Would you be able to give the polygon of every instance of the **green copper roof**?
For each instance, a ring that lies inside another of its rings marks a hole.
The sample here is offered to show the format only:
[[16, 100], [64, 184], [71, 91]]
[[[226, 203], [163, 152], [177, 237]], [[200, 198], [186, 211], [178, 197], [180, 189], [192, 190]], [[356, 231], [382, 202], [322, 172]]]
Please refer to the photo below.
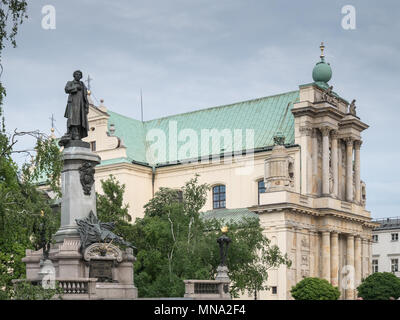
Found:
[[[273, 146], [273, 137], [278, 130], [285, 136], [285, 144], [294, 144], [294, 117], [290, 111], [294, 104], [299, 98], [299, 91], [293, 91], [287, 93], [245, 101], [227, 105], [199, 110], [192, 112], [169, 116], [143, 122], [123, 116], [111, 111], [107, 111], [110, 115], [107, 125], [114, 124], [115, 128], [115, 136], [119, 137], [127, 148], [127, 160], [145, 164], [161, 164], [146, 157], [146, 153], [153, 142], [146, 142], [146, 135], [156, 131], [151, 130], [161, 130], [166, 136], [166, 160], [160, 163], [172, 163], [193, 158], [188, 154], [179, 155], [176, 151], [170, 154], [175, 149], [170, 149], [169, 136], [174, 137], [175, 127], [178, 134], [184, 129], [191, 129], [198, 138], [198, 156], [207, 156], [215, 154], [215, 150], [222, 154], [224, 150], [215, 148], [218, 142], [214, 141], [214, 148], [210, 139], [208, 150], [201, 147], [201, 132], [205, 129], [216, 129], [220, 131], [226, 129], [233, 133], [235, 129], [242, 130], [242, 145], [232, 150], [239, 151], [254, 147], [255, 149]], [[246, 129], [254, 130], [254, 146], [246, 144]], [[177, 150], [187, 142], [185, 140], [177, 142]]]
[[242, 222], [244, 218], [254, 218], [259, 219], [258, 215], [251, 211], [246, 208], [238, 208], [234, 209], [220, 209], [212, 210], [200, 213], [201, 219], [206, 220], [210, 220], [215, 219], [225, 224], [229, 224], [238, 223]]

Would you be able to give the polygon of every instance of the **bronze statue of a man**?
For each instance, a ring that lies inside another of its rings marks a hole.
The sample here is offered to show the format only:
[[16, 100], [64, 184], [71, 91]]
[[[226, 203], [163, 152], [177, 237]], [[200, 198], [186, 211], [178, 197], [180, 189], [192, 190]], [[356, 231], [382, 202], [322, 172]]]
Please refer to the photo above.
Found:
[[87, 97], [87, 89], [85, 85], [81, 80], [83, 75], [81, 71], [78, 70], [73, 73], [74, 80], [68, 81], [65, 87], [65, 91], [68, 95], [68, 100], [64, 116], [67, 120], [67, 133], [61, 138], [60, 144], [66, 144], [70, 140], [80, 140], [83, 138], [88, 136], [88, 124], [87, 115], [89, 111], [89, 105]]

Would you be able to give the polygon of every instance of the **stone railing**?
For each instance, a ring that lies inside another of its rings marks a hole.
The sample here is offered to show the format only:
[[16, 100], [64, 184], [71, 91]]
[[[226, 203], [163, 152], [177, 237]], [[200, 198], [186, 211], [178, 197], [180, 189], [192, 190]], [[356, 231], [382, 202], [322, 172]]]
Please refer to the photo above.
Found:
[[220, 300], [231, 299], [229, 292], [229, 281], [211, 280], [185, 280], [185, 293], [184, 298], [203, 299], [211, 299]]
[[96, 286], [96, 278], [79, 278], [75, 279], [59, 279], [57, 280], [61, 289], [63, 293], [63, 295], [73, 294], [74, 295], [93, 295], [95, 294]]
[[[65, 300], [83, 300], [92, 299], [96, 297], [96, 284], [97, 278], [76, 278], [74, 279], [57, 279], [56, 282], [61, 290], [61, 298]], [[22, 279], [13, 280], [14, 285], [21, 282], [29, 282], [34, 285], [39, 285], [40, 287], [42, 281], [39, 279], [32, 280]]]

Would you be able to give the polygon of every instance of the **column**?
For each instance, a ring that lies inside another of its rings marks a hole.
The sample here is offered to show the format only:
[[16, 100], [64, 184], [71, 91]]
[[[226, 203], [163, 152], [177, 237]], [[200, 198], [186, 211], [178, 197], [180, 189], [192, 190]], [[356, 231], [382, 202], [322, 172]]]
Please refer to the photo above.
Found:
[[339, 192], [339, 185], [338, 164], [338, 133], [336, 130], [332, 132], [331, 141], [332, 141], [331, 145], [332, 159], [331, 157], [332, 163], [333, 185], [333, 195], [338, 198]]
[[353, 201], [353, 143], [354, 139], [350, 137], [345, 139], [346, 145], [346, 200], [350, 202]]
[[314, 246], [309, 248], [311, 249], [309, 250], [314, 250], [314, 274], [311, 274], [312, 277], [319, 277], [321, 276], [320, 269], [320, 243], [319, 234], [316, 230], [314, 233], [313, 231]]
[[360, 175], [360, 149], [362, 142], [361, 140], [357, 140], [354, 144], [355, 152], [354, 150], [355, 156], [354, 154], [355, 160], [354, 172], [355, 178], [355, 202], [360, 203], [361, 198], [361, 194]]
[[339, 234], [336, 232], [332, 232], [331, 235], [331, 284], [334, 286], [338, 286], [338, 282], [339, 262]]
[[330, 264], [330, 257], [331, 253], [330, 246], [330, 232], [328, 231], [323, 231], [322, 234], [322, 278], [328, 280], [326, 281], [330, 282], [331, 275]]
[[313, 164], [312, 173], [313, 177], [312, 192], [315, 194], [319, 193], [318, 192], [318, 137], [317, 139], [318, 133], [318, 129], [314, 128], [312, 132], [312, 158]]
[[[348, 234], [347, 239], [347, 244], [346, 261], [346, 265], [354, 268], [354, 236]], [[347, 283], [348, 287], [346, 289], [346, 294], [345, 292], [346, 299], [350, 300], [354, 299], [354, 279], [349, 278]], [[347, 274], [347, 278], [355, 275], [348, 269], [350, 272]]]
[[303, 189], [305, 194], [312, 194], [313, 173], [313, 169], [312, 148], [312, 141], [311, 137], [312, 133], [312, 128], [309, 126], [302, 126], [299, 130], [303, 138], [302, 153], [302, 168], [304, 168], [303, 183], [305, 187]]
[[368, 250], [368, 275], [372, 274], [372, 240], [370, 239], [366, 240], [368, 241], [368, 246], [367, 244]]
[[356, 236], [355, 238], [354, 251], [354, 257], [355, 277], [355, 288], [356, 288], [360, 285], [361, 281], [362, 264], [361, 247], [361, 238], [360, 236]]
[[328, 127], [323, 127], [322, 129], [321, 127], [322, 137], [322, 145], [323, 143], [322, 150], [322, 194], [326, 196], [330, 194], [329, 189], [329, 133], [332, 129]]
[[297, 283], [302, 280], [301, 271], [301, 234], [300, 229], [295, 227], [294, 230], [295, 230], [295, 234], [296, 240], [295, 239], [296, 247], [295, 245], [296, 253], [296, 260], [295, 258], [296, 264], [296, 283]]
[[362, 267], [362, 279], [365, 279], [368, 275], [368, 258], [369, 260], [368, 253], [368, 243], [367, 239], [363, 238], [362, 239], [362, 260], [363, 258]]

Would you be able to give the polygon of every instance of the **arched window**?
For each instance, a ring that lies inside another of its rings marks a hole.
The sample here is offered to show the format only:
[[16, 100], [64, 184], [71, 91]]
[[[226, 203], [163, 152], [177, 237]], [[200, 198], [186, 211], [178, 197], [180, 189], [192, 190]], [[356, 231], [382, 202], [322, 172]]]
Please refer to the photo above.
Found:
[[226, 190], [225, 185], [218, 185], [213, 187], [213, 209], [225, 208], [226, 206]]
[[264, 180], [259, 180], [258, 183], [258, 204], [260, 204], [260, 193], [265, 193], [266, 190]]

